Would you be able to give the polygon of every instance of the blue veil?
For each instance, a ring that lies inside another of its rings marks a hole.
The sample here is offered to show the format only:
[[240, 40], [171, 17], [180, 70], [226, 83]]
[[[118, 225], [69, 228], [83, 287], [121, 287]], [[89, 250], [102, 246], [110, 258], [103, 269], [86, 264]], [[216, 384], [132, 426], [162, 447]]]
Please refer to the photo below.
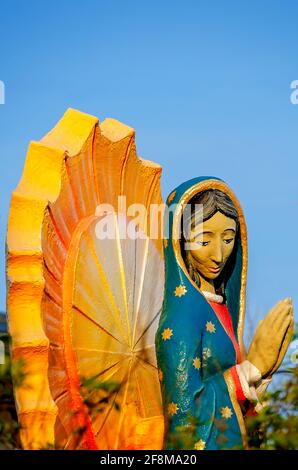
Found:
[[[237, 400], [235, 386], [230, 369], [236, 364], [236, 353], [233, 344], [212, 308], [189, 275], [181, 253], [179, 232], [181, 225], [181, 217], [185, 206], [192, 197], [202, 191], [209, 189], [219, 189], [228, 195], [236, 207], [239, 219], [239, 234], [234, 248], [235, 252], [233, 265], [225, 286], [226, 305], [232, 318], [234, 332], [244, 361], [245, 355], [242, 336], [243, 332], [247, 267], [247, 235], [244, 217], [239, 203], [234, 194], [225, 182], [215, 177], [198, 177], [184, 182], [168, 195], [164, 229], [165, 287], [163, 305], [155, 340], [165, 419], [165, 430], [164, 449], [238, 449], [246, 446], [245, 425], [241, 408]], [[213, 331], [209, 331], [206, 327], [208, 322], [213, 324]]]

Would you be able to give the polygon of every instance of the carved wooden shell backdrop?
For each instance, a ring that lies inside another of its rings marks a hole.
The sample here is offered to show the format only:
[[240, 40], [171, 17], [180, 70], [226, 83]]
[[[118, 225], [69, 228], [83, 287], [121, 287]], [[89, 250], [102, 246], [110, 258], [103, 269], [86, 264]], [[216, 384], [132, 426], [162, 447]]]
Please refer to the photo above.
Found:
[[[160, 188], [161, 167], [136, 155], [134, 130], [113, 119], [106, 119], [100, 126], [97, 118], [69, 108], [53, 130], [38, 142], [30, 142], [22, 179], [12, 195], [8, 226], [7, 243], [8, 316], [13, 358], [24, 360], [26, 377], [23, 385], [15, 390], [19, 419], [22, 427], [21, 436], [24, 448], [41, 448], [53, 445], [57, 448], [118, 449], [136, 448], [162, 448], [163, 428], [160, 388], [155, 356], [154, 339], [163, 298], [164, 269], [161, 227], [163, 218], [158, 219], [159, 238], [126, 239], [120, 237], [120, 225], [130, 220], [125, 212], [118, 210], [119, 218], [108, 211], [105, 215], [97, 206], [103, 203], [111, 204], [117, 210], [118, 195], [125, 195], [127, 208], [131, 203], [162, 204]], [[99, 239], [96, 231], [104, 217], [108, 217], [116, 233], [115, 239]], [[138, 223], [139, 230], [149, 235], [150, 225], [149, 216]]]

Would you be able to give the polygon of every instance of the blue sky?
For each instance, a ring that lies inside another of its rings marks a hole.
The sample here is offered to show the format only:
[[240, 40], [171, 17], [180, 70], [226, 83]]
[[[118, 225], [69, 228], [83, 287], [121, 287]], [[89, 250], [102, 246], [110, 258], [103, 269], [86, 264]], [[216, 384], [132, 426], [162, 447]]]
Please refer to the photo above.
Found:
[[162, 189], [164, 200], [172, 188], [193, 176], [210, 175], [221, 177], [232, 187], [242, 204], [248, 225], [249, 263], [247, 302], [248, 331], [281, 297], [292, 296], [297, 311], [298, 251], [297, 247], [298, 215], [297, 153], [298, 149], [298, 105], [290, 104], [291, 82], [298, 79], [298, 3], [294, 1], [177, 1], [53, 0], [49, 1], [1, 1], [0, 48], [0, 78], [6, 86], [6, 103], [0, 106], [1, 205], [0, 210], [0, 309], [5, 310], [5, 236], [10, 197], [21, 176], [29, 140], [39, 140], [58, 120], [69, 106], [100, 117], [113, 117], [135, 128], [138, 153], [143, 157], [158, 162], [163, 166]]

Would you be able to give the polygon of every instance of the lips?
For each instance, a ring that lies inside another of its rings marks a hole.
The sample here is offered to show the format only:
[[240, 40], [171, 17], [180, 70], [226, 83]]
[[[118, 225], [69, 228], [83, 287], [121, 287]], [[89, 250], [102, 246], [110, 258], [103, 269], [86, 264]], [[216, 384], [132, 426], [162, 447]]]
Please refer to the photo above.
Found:
[[216, 268], [212, 267], [207, 268], [209, 269], [209, 271], [213, 272], [211, 273], [216, 273], [220, 272], [221, 268], [217, 267]]

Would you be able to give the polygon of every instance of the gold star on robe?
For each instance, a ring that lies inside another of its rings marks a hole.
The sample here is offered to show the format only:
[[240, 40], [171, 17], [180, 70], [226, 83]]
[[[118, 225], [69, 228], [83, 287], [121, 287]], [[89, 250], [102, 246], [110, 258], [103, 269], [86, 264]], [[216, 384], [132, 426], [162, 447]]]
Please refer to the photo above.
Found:
[[164, 239], [164, 247], [167, 248], [168, 244], [168, 239]]
[[170, 340], [170, 339], [173, 334], [173, 332], [170, 328], [166, 328], [162, 333], [162, 338], [164, 341], [169, 340]]
[[216, 329], [215, 325], [210, 321], [207, 321], [206, 326], [206, 328], [207, 332], [211, 333], [215, 333]]
[[233, 413], [231, 409], [227, 406], [226, 407], [222, 407], [221, 410], [221, 414], [222, 418], [227, 419], [231, 418]]
[[173, 402], [171, 402], [168, 406], [167, 410], [168, 410], [169, 415], [173, 416], [175, 414], [178, 412], [179, 408], [177, 404]]
[[196, 356], [193, 360], [193, 365], [195, 368], [196, 369], [200, 369], [201, 365], [201, 360], [197, 357]]
[[174, 291], [175, 295], [176, 296], [180, 297], [186, 294], [187, 290], [185, 286], [181, 284], [182, 285], [177, 286]]
[[197, 450], [204, 450], [206, 446], [205, 440], [204, 442], [201, 438], [200, 440], [195, 443], [194, 445], [194, 449]]
[[163, 374], [162, 370], [159, 369], [158, 374], [159, 380], [162, 381], [163, 379]]

